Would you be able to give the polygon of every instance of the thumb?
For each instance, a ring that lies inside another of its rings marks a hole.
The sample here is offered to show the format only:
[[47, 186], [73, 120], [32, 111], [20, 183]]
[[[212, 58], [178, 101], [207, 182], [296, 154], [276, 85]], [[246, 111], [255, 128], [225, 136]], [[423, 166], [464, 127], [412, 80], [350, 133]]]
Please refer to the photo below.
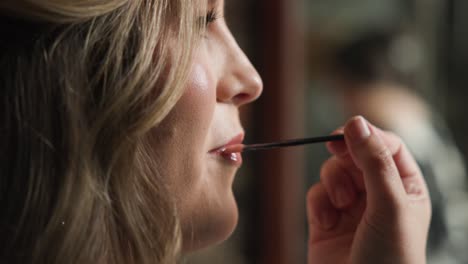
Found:
[[392, 153], [375, 129], [367, 123], [363, 117], [357, 116], [349, 121], [346, 125], [344, 131], [346, 143], [353, 161], [363, 174], [369, 209], [389, 210], [395, 210], [401, 205], [406, 194], [398, 169], [393, 158]]

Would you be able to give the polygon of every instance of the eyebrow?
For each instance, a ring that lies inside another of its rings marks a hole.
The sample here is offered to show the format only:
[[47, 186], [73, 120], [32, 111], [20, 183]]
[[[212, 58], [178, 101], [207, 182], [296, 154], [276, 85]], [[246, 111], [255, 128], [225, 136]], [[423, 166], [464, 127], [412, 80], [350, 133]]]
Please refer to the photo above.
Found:
[[214, 5], [219, 1], [217, 0], [208, 0], [208, 4], [210, 5]]

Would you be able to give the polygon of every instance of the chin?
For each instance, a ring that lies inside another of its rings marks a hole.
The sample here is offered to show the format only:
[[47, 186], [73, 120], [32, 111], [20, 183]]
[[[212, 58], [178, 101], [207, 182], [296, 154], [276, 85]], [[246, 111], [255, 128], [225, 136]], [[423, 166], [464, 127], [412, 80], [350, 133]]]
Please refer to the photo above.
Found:
[[[188, 221], [182, 222], [183, 244], [182, 250], [186, 253], [205, 248], [219, 244], [228, 239], [236, 228], [238, 221], [238, 207], [231, 193], [231, 198], [225, 203], [221, 204], [215, 203], [219, 206], [208, 211], [209, 212], [200, 210], [198, 212], [194, 212], [194, 216]], [[205, 206], [206, 209], [207, 204]]]

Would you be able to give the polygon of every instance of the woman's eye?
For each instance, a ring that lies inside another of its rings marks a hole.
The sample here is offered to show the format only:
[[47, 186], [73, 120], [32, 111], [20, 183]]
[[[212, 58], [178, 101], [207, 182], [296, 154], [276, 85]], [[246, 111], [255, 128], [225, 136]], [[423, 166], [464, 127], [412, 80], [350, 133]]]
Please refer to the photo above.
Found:
[[206, 23], [206, 27], [207, 26], [211, 23], [213, 23], [217, 18], [218, 20], [218, 15], [216, 11], [213, 9], [211, 9], [206, 15], [205, 19]]

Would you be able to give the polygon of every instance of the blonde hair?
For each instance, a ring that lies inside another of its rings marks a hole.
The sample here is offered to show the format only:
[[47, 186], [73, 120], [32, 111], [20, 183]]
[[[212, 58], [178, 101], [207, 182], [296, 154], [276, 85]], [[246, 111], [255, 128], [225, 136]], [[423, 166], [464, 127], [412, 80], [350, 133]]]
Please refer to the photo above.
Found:
[[148, 145], [148, 131], [158, 125], [170, 111], [181, 95], [190, 64], [192, 53], [203, 26], [198, 19], [203, 5], [184, 0], [2, 0], [0, 4], [0, 81], [2, 106], [0, 124], [0, 207], [2, 211], [0, 218], [0, 263], [173, 263], [177, 257], [181, 241], [175, 207], [155, 166]]

